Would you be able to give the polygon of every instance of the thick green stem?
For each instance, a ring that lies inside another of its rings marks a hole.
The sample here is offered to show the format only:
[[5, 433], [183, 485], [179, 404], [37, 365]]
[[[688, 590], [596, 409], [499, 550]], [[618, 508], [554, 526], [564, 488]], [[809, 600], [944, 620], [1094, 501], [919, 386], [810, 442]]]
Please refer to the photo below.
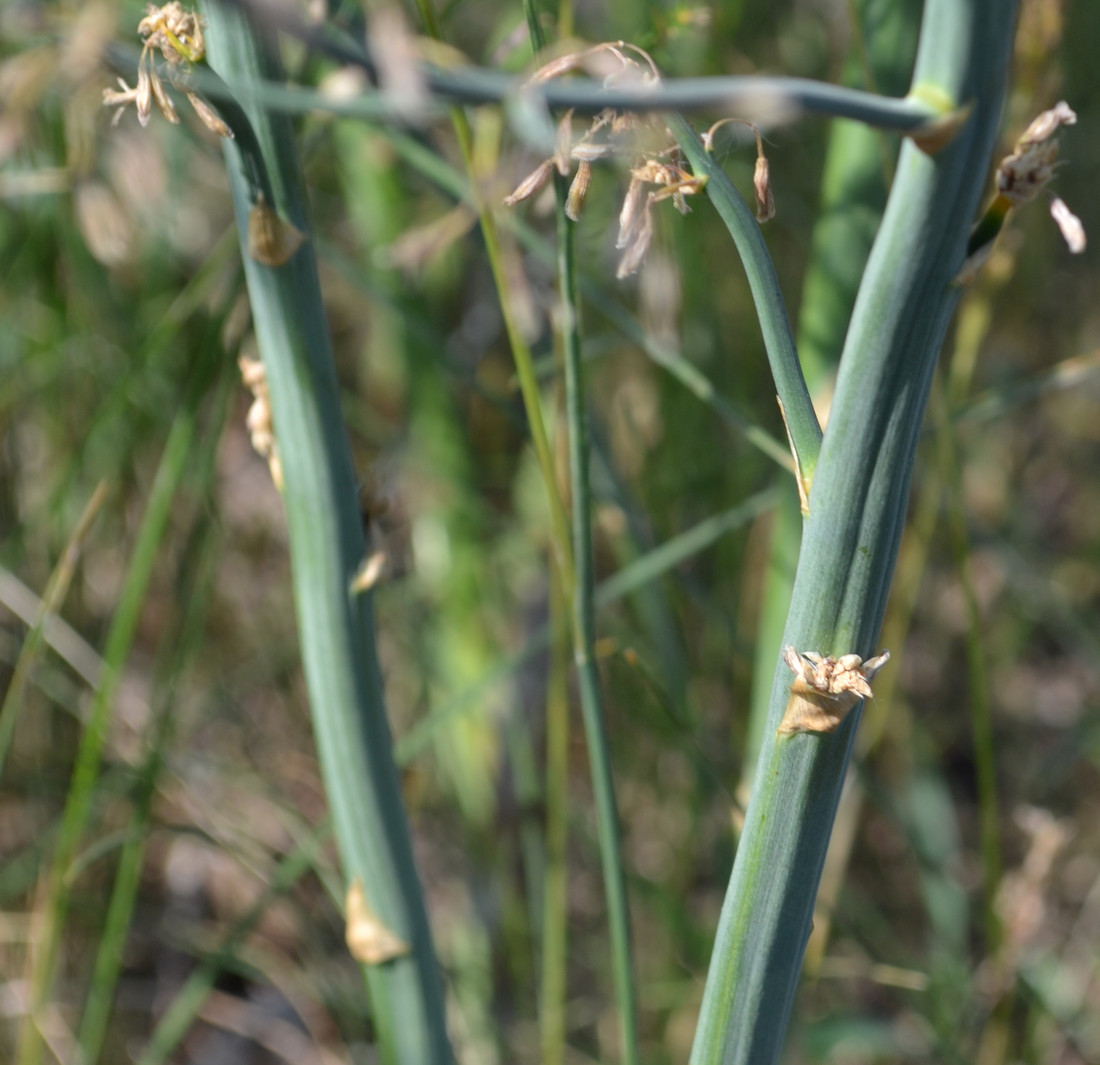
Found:
[[[312, 246], [307, 243], [282, 267], [264, 266], [245, 253], [245, 268], [257, 339], [266, 373], [283, 475], [295, 596], [304, 666], [323, 775], [348, 885], [360, 882], [369, 906], [383, 926], [410, 946], [408, 952], [365, 967], [383, 1059], [397, 1064], [451, 1062], [439, 975], [419, 881], [416, 873], [387, 719], [375, 643], [372, 597], [352, 591], [352, 582], [367, 550], [357, 502], [357, 482], [340, 407], [336, 375]], [[208, 5], [210, 59], [229, 86], [282, 79], [281, 65], [268, 29], [245, 19], [236, 5]], [[247, 107], [273, 190], [273, 206], [301, 230], [307, 230], [304, 193], [292, 128], [285, 118]], [[242, 246], [248, 249], [248, 220], [255, 201], [249, 179], [257, 165], [243, 159], [239, 141], [225, 147]]]
[[[847, 338], [829, 424], [817, 468], [784, 642], [802, 650], [869, 655], [875, 648], [898, 549], [918, 435], [938, 351], [959, 292], [953, 284], [984, 185], [1002, 101], [1014, 24], [1012, 6], [990, 0], [931, 0], [926, 7], [914, 84], [958, 103], [974, 102], [972, 117], [953, 143], [933, 158], [910, 144], [904, 146], [884, 220], [867, 268]], [[747, 819], [720, 922], [692, 1058], [695, 1065], [723, 1062], [769, 1063], [777, 1060], [793, 1002], [822, 866], [859, 715], [856, 709], [836, 733], [777, 736], [792, 676], [781, 663], [774, 680], [771, 709]]]

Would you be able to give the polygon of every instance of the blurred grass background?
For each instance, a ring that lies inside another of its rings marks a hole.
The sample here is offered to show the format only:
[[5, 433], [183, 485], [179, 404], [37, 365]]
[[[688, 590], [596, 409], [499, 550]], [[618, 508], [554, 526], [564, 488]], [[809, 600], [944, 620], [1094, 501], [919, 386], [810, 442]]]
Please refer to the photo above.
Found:
[[[7, 3], [0, 12], [0, 683], [0, 1059], [14, 1053], [40, 881], [48, 868], [82, 722], [115, 668], [106, 762], [74, 881], [51, 1045], [62, 1061], [82, 1018], [119, 868], [141, 878], [117, 948], [123, 964], [102, 1061], [372, 1062], [361, 979], [347, 951], [297, 652], [280, 498], [249, 442], [236, 357], [253, 349], [220, 150], [197, 121], [111, 124], [99, 92], [114, 79], [95, 59], [104, 40], [133, 41], [139, 5]], [[1041, 203], [1014, 217], [948, 341], [884, 642], [895, 658], [865, 719], [850, 856], [811, 956], [787, 1057], [794, 1062], [1100, 1062], [1100, 485], [1100, 330], [1095, 249], [1071, 259]], [[546, 704], [561, 695], [563, 662], [544, 650], [550, 607], [546, 508], [484, 250], [454, 192], [461, 159], [447, 123], [404, 134], [315, 113], [299, 123], [318, 248], [365, 512], [389, 563], [376, 596], [386, 687], [461, 1062], [537, 1062]], [[643, 1055], [654, 1063], [686, 1060], [733, 850], [772, 512], [732, 530], [600, 610], [603, 666], [635, 936]], [[794, 494], [792, 479], [639, 347], [638, 332], [702, 370], [724, 399], [777, 439], [783, 434], [742, 270], [704, 201], [686, 219], [661, 210], [658, 239], [639, 278], [613, 284], [614, 236], [625, 176], [600, 166], [577, 234], [580, 262], [614, 317], [589, 302], [584, 320], [593, 428], [597, 569], [604, 578], [764, 488]], [[634, 3], [577, 6], [574, 32], [591, 41], [625, 38], [649, 49], [666, 75], [777, 72], [838, 80], [859, 47], [848, 8], [827, 2]], [[1027, 0], [1005, 147], [1037, 112], [1064, 97], [1077, 111], [1055, 187], [1097, 236], [1099, 9], [1084, 0]], [[568, 1060], [616, 1060], [604, 906], [582, 731], [570, 734]], [[827, 123], [808, 120], [767, 133], [778, 216], [765, 232], [796, 319], [819, 207]], [[520, 69], [530, 58], [521, 6], [458, 0], [440, 9], [447, 38], [479, 63]], [[553, 263], [516, 239], [509, 250], [530, 341], [545, 363], [548, 410], [561, 412], [553, 362]], [[976, 698], [992, 705], [1004, 876], [983, 889], [971, 709]], [[471, 116], [497, 198], [535, 165], [493, 111]], [[98, 484], [107, 492], [83, 536], [72, 580], [36, 654], [33, 626]], [[289, 49], [290, 69], [307, 85], [338, 75], [329, 64]], [[552, 215], [537, 204], [503, 220], [552, 238]], [[984, 889], [997, 893], [999, 943], [983, 934]], [[753, 153], [730, 151], [730, 173], [747, 190]], [[873, 34], [875, 4], [865, 5], [862, 34]], [[330, 16], [354, 27], [348, 4]]]

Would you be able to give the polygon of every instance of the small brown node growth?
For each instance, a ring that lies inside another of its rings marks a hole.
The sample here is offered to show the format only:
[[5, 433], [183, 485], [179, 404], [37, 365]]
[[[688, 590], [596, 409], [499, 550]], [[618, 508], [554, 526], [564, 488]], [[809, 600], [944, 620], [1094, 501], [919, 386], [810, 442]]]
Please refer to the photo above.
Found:
[[286, 264], [307, 240], [306, 235], [292, 224], [281, 218], [272, 206], [268, 205], [261, 193], [250, 212], [248, 227], [248, 252], [253, 259], [265, 266], [276, 267]]
[[796, 676], [789, 691], [791, 695], [778, 733], [815, 732], [834, 732], [859, 701], [872, 696], [871, 681], [890, 658], [888, 650], [866, 661], [856, 654], [847, 654], [839, 657], [825, 656], [815, 652], [800, 652], [790, 645], [783, 647], [783, 659]]
[[267, 460], [272, 477], [277, 489], [282, 492], [284, 486], [281, 461], [274, 432], [269, 389], [265, 369], [262, 361], [242, 355], [238, 360], [243, 382], [253, 394], [253, 400], [246, 417], [246, 424], [254, 450]]
[[368, 902], [362, 880], [356, 877], [349, 888], [346, 899], [346, 940], [350, 953], [359, 961], [369, 965], [378, 965], [410, 953], [412, 947], [386, 925]]

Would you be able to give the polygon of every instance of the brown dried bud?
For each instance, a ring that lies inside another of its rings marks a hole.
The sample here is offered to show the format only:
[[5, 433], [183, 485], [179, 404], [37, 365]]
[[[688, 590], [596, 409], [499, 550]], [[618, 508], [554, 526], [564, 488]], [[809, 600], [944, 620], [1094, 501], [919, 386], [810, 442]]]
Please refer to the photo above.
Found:
[[617, 278], [622, 279], [631, 275], [638, 270], [648, 250], [653, 236], [652, 206], [653, 196], [650, 194], [632, 227], [625, 249], [617, 270]]
[[1044, 112], [1035, 119], [1016, 143], [1013, 153], [1002, 160], [996, 175], [996, 189], [1012, 206], [1019, 207], [1031, 201], [1052, 178], [1059, 148], [1056, 134], [1062, 124], [1076, 124], [1076, 115], [1063, 100], [1054, 108]]
[[162, 114], [171, 124], [178, 124], [180, 120], [173, 104], [161, 79], [155, 69], [150, 69], [150, 79], [153, 95]]
[[369, 965], [378, 965], [411, 952], [411, 947], [384, 923], [368, 902], [361, 878], [356, 877], [349, 888], [346, 899], [346, 940], [350, 953], [359, 961]]
[[139, 62], [138, 74], [135, 100], [137, 113], [140, 124], [145, 127], [148, 123], [151, 116], [152, 102], [152, 80], [145, 62]]
[[187, 91], [186, 95], [200, 119], [206, 127], [219, 136], [225, 139], [235, 139], [232, 131], [210, 105], [193, 91]]
[[615, 248], [624, 249], [630, 241], [635, 227], [640, 217], [646, 197], [644, 180], [637, 175], [633, 175], [620, 213], [620, 227]]
[[780, 734], [803, 732], [825, 733], [835, 731], [859, 701], [872, 696], [870, 682], [890, 658], [888, 650], [866, 662], [857, 654], [847, 654], [839, 657], [823, 656], [815, 652], [800, 652], [790, 645], [783, 647], [783, 659], [796, 676], [790, 688], [791, 695], [779, 730]]
[[754, 185], [756, 201], [756, 218], [759, 223], [764, 223], [771, 220], [775, 216], [776, 210], [770, 180], [769, 162], [766, 156], [761, 153], [757, 158], [754, 171]]
[[578, 165], [577, 172], [570, 186], [565, 206], [565, 215], [573, 221], [578, 221], [590, 186], [592, 171], [592, 163], [585, 159], [581, 159]]
[[306, 241], [306, 236], [292, 224], [282, 219], [261, 196], [250, 212], [248, 230], [248, 253], [256, 261], [267, 266], [275, 267], [284, 265]]
[[523, 179], [513, 192], [504, 198], [503, 204], [509, 207], [513, 206], [532, 197], [542, 189], [550, 178], [554, 169], [554, 160], [549, 159], [540, 163], [538, 167]]

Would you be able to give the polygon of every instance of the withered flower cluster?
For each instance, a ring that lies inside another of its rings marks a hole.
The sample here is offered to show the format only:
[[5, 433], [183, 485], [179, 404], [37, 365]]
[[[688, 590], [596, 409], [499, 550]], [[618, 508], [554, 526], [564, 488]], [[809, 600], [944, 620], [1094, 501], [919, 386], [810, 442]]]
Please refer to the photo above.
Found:
[[118, 107], [112, 122], [117, 123], [126, 107], [131, 103], [135, 105], [139, 121], [143, 127], [149, 123], [154, 100], [162, 114], [170, 123], [177, 124], [180, 118], [157, 69], [155, 55], [158, 51], [167, 64], [166, 71], [168, 79], [176, 89], [186, 95], [199, 117], [206, 126], [221, 137], [232, 139], [233, 133], [211, 106], [185, 83], [192, 64], [205, 59], [205, 44], [202, 19], [197, 13], [186, 11], [178, 1], [161, 6], [148, 5], [145, 16], [139, 23], [137, 31], [145, 42], [139, 60], [136, 86], [131, 88], [124, 79], [118, 78], [121, 90], [104, 89], [104, 105]]
[[890, 658], [888, 651], [865, 661], [858, 654], [846, 654], [839, 657], [825, 656], [815, 652], [800, 651], [787, 644], [783, 649], [783, 659], [795, 675], [790, 691], [790, 698], [778, 732], [782, 734], [805, 732], [834, 732], [859, 701], [872, 696], [871, 682]]
[[[554, 156], [541, 162], [503, 202], [510, 207], [537, 194], [556, 171], [565, 178], [577, 167], [568, 191], [565, 211], [570, 220], [578, 221], [589, 188], [595, 162], [615, 159], [629, 159], [631, 180], [621, 209], [616, 247], [623, 252], [616, 275], [621, 279], [638, 271], [653, 238], [653, 205], [668, 198], [683, 215], [690, 211], [685, 198], [700, 191], [707, 180], [688, 173], [678, 146], [673, 142], [663, 122], [657, 116], [606, 109], [595, 116], [582, 136], [573, 140], [573, 110], [568, 111], [559, 123], [557, 147]], [[569, 54], [542, 66], [529, 80], [536, 85], [578, 69], [603, 77], [605, 85], [628, 83], [654, 87], [660, 80], [654, 63], [645, 52], [623, 42], [612, 42]]]
[[[1055, 173], [1055, 165], [1059, 151], [1058, 132], [1061, 126], [1076, 124], [1077, 116], [1064, 100], [1053, 108], [1042, 113], [1034, 119], [1016, 143], [1013, 152], [1000, 163], [996, 176], [996, 187], [999, 195], [1012, 207], [1019, 207], [1031, 201], [1043, 191]], [[1060, 198], [1052, 194], [1051, 212], [1072, 253], [1080, 253], [1086, 249], [1086, 237], [1083, 225]]]

